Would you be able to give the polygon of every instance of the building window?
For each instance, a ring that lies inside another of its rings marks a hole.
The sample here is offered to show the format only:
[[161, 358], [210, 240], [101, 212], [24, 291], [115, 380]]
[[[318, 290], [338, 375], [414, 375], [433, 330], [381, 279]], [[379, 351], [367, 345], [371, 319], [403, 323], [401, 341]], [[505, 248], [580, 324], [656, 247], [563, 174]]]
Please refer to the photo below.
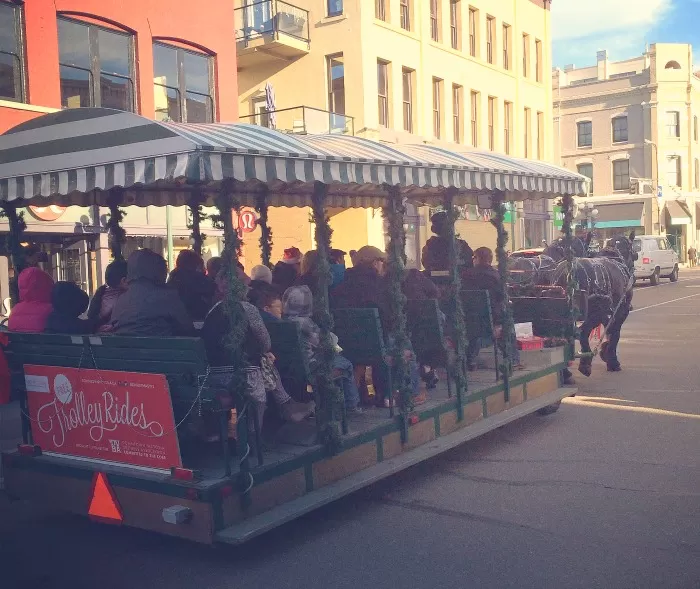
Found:
[[476, 9], [469, 7], [469, 55], [472, 57], [477, 57], [477, 52], [478, 12]]
[[472, 91], [470, 97], [470, 120], [471, 142], [473, 147], [479, 147], [479, 103], [480, 95], [478, 92]]
[[511, 63], [510, 50], [511, 42], [511, 27], [507, 24], [503, 24], [503, 68], [510, 71]]
[[700, 188], [700, 160], [696, 158], [694, 161], [694, 189], [696, 189]]
[[329, 17], [342, 15], [343, 11], [343, 0], [327, 0], [327, 14]]
[[680, 137], [680, 113], [677, 111], [670, 111], [666, 113], [666, 119], [667, 137]]
[[415, 72], [412, 70], [404, 68], [402, 71], [402, 79], [403, 93], [402, 97], [403, 107], [403, 122], [404, 130], [413, 133], [413, 94], [414, 80], [413, 80]]
[[542, 63], [543, 56], [542, 49], [542, 41], [535, 39], [535, 56], [536, 60], [535, 65], [535, 73], [537, 82], [542, 82], [543, 74]]
[[488, 97], [488, 114], [487, 112], [488, 120], [488, 149], [494, 152], [495, 148], [495, 135], [496, 115], [495, 111], [496, 105], [496, 97]]
[[375, 18], [382, 21], [386, 21], [386, 9], [385, 0], [375, 0]]
[[345, 114], [345, 96], [344, 73], [344, 59], [342, 54], [331, 56], [327, 56], [328, 101], [328, 107], [331, 112], [339, 114]]
[[669, 156], [667, 159], [667, 172], [666, 177], [668, 185], [674, 187], [682, 187], [681, 166], [681, 160], [680, 156]]
[[59, 17], [58, 23], [60, 84], [62, 107], [67, 108], [90, 107], [101, 107], [127, 111], [134, 111], [133, 39], [132, 35], [82, 22]]
[[460, 24], [459, 13], [460, 9], [459, 0], [450, 0], [450, 27], [451, 47], [456, 50], [460, 50]]
[[586, 177], [590, 180], [589, 185], [589, 194], [593, 194], [593, 163], [587, 163], [585, 164], [578, 164], [577, 169], [578, 173]]
[[442, 103], [442, 80], [433, 77], [432, 84], [433, 106], [433, 130], [435, 138], [441, 138]]
[[531, 155], [530, 151], [531, 147], [531, 109], [526, 107], [524, 110], [524, 157], [528, 159]]
[[409, 31], [411, 30], [410, 5], [409, 4], [410, 0], [400, 0], [400, 24], [402, 29]]
[[513, 113], [513, 103], [505, 101], [504, 104], [504, 152], [509, 155], [511, 152], [511, 141], [513, 129], [512, 127]]
[[577, 123], [577, 147], [592, 147], [592, 121], [584, 121]]
[[462, 123], [462, 104], [463, 88], [458, 85], [452, 85], [452, 100], [453, 122], [453, 139], [455, 143], [462, 143], [463, 126]]
[[378, 105], [379, 125], [385, 127], [389, 127], [389, 63], [380, 60], [377, 65], [378, 81]]
[[488, 16], [487, 19], [486, 42], [486, 53], [487, 61], [490, 65], [494, 63], [495, 30], [495, 22], [496, 22], [494, 17]]
[[162, 121], [169, 120], [177, 122], [208, 123], [214, 121], [213, 84], [213, 58], [204, 54], [160, 43], [153, 43], [155, 118]]
[[621, 160], [617, 160], [613, 162], [613, 186], [614, 190], [629, 190], [630, 185], [629, 166], [629, 159], [623, 159]]
[[699, 134], [698, 115], [694, 116], [694, 126], [693, 124], [694, 132], [694, 141], [698, 143], [699, 138]]
[[612, 119], [612, 127], [613, 143], [619, 143], [628, 141], [628, 120], [627, 116], [620, 116]]
[[24, 101], [24, 66], [22, 32], [22, 8], [18, 5], [0, 2], [0, 99], [19, 101]]
[[430, 27], [431, 39], [436, 42], [440, 40], [439, 21], [439, 13], [438, 0], [430, 0]]
[[530, 38], [528, 34], [523, 34], [523, 68], [522, 72], [524, 77], [528, 77], [530, 73], [529, 71], [530, 55]]
[[544, 160], [544, 143], [545, 131], [544, 112], [537, 112], [537, 160]]

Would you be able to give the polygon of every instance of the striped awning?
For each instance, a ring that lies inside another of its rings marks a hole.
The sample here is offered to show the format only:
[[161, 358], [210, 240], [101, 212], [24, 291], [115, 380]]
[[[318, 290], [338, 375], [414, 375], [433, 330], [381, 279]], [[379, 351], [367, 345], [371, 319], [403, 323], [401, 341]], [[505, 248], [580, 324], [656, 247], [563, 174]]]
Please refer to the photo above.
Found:
[[270, 206], [310, 206], [314, 182], [329, 184], [329, 207], [380, 207], [385, 200], [385, 185], [399, 185], [403, 195], [413, 201], [428, 204], [439, 204], [448, 186], [458, 190], [457, 204], [476, 204], [495, 190], [504, 191], [508, 200], [538, 199], [585, 193], [585, 177], [548, 164], [477, 151], [452, 151], [429, 145], [390, 145], [362, 138], [338, 135], [292, 135], [249, 124], [188, 124], [157, 122], [132, 113], [106, 109], [71, 109], [49, 114], [20, 125], [0, 136], [0, 201], [31, 200], [66, 205], [106, 204], [108, 190], [122, 188], [126, 204], [144, 205], [184, 204], [194, 191], [199, 191], [210, 205], [224, 180], [236, 179], [241, 204], [254, 205], [256, 195], [267, 190]]

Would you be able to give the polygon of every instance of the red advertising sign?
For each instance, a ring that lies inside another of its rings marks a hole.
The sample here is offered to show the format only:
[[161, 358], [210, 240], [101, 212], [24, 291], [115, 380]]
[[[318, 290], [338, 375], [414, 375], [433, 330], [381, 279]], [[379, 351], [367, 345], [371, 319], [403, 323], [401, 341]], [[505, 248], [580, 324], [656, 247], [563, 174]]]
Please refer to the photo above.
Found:
[[94, 458], [140, 466], [167, 469], [182, 466], [167, 380], [164, 375], [44, 366], [25, 365], [24, 369], [29, 411], [34, 442], [44, 451], [89, 458]]

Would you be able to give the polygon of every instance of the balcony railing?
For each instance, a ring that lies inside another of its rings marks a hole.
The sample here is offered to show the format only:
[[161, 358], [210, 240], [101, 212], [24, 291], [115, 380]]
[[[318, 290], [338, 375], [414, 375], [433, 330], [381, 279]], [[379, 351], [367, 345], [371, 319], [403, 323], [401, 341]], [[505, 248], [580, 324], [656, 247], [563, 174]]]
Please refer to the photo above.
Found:
[[266, 111], [251, 115], [239, 117], [241, 122], [254, 124], [275, 129], [284, 133], [299, 134], [337, 134], [354, 135], [354, 117], [306, 106], [298, 106], [274, 111]]
[[252, 41], [268, 35], [276, 39], [282, 34], [308, 43], [310, 39], [309, 34], [309, 11], [280, 0], [259, 0], [234, 9], [236, 26], [235, 35], [237, 43], [243, 43], [246, 47]]

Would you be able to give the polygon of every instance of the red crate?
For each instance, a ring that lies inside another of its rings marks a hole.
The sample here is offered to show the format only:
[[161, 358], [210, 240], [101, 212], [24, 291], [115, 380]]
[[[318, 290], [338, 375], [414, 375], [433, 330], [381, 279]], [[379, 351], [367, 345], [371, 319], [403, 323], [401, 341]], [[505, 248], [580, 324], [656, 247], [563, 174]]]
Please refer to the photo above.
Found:
[[531, 337], [523, 338], [517, 338], [518, 349], [526, 351], [544, 349], [544, 338], [536, 336]]

